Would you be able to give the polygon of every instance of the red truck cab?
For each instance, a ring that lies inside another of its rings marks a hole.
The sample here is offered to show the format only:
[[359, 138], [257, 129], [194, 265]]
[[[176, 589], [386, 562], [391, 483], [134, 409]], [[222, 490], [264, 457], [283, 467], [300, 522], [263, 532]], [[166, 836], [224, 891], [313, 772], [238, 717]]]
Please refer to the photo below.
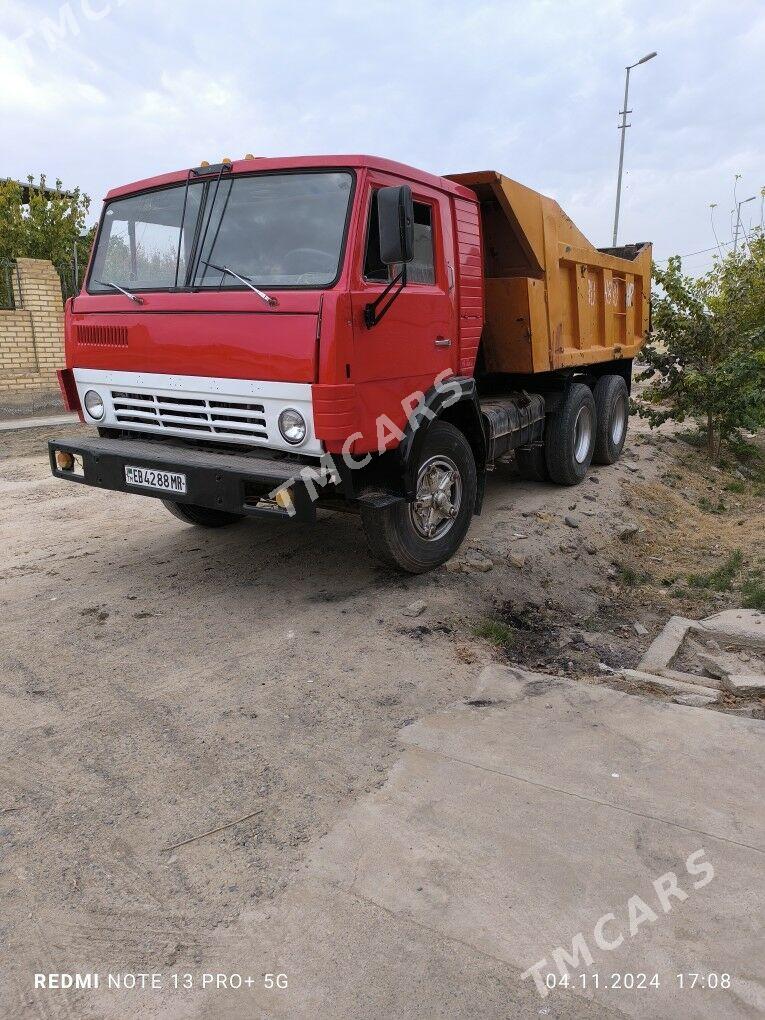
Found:
[[310, 519], [318, 506], [359, 512], [372, 554], [393, 566], [416, 573], [444, 562], [458, 548], [481, 505], [486, 465], [512, 449], [532, 450], [541, 440], [549, 398], [523, 391], [479, 397], [474, 374], [485, 315], [481, 218], [477, 193], [464, 185], [384, 159], [349, 155], [230, 161], [174, 172], [114, 189], [108, 193], [82, 292], [66, 304], [66, 368], [59, 374], [67, 403], [98, 430], [98, 437], [50, 442], [53, 474], [88, 485], [158, 497], [182, 521], [214, 527], [265, 514]]
[[[448, 181], [386, 160], [355, 156], [238, 160], [222, 176], [208, 168], [186, 189], [188, 172], [169, 174], [112, 190], [107, 194], [98, 240], [84, 289], [68, 309], [66, 337], [67, 367], [83, 372], [118, 372], [281, 384], [285, 399], [296, 397], [315, 417], [308, 442], [299, 452], [339, 451], [349, 425], [364, 433], [354, 446], [358, 452], [377, 449], [376, 418], [384, 411], [401, 427], [405, 422], [400, 402], [405, 395], [432, 387], [435, 376], [447, 369], [471, 376], [482, 323], [481, 261], [477, 201], [472, 191]], [[364, 307], [378, 297], [388, 283], [388, 267], [380, 262], [378, 228], [374, 198], [379, 189], [404, 183], [412, 188], [415, 222], [415, 260], [409, 264], [407, 287], [372, 333], [364, 325]], [[206, 261], [252, 275], [257, 228], [278, 251], [264, 251], [258, 279], [275, 303], [267, 304], [234, 277], [201, 265]], [[187, 252], [182, 250], [177, 283], [175, 277], [180, 217], [186, 190], [184, 244], [189, 245], [204, 202], [194, 279]], [[137, 305], [100, 279], [111, 275], [142, 299]], [[267, 437], [251, 436], [260, 445], [290, 450], [273, 427]], [[265, 196], [272, 197], [273, 224], [256, 223]], [[309, 223], [310, 210], [320, 205], [323, 218]], [[107, 424], [121, 424], [110, 408]], [[118, 258], [134, 260], [132, 265], [115, 265]]]

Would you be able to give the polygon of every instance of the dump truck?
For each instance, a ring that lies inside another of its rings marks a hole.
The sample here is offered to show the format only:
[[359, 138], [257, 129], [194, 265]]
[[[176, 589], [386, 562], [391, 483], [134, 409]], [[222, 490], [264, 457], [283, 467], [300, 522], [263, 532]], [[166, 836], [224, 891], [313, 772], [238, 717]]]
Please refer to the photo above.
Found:
[[58, 374], [64, 399], [97, 432], [49, 441], [51, 471], [62, 480], [158, 498], [183, 523], [218, 529], [252, 517], [308, 522], [322, 509], [358, 514], [373, 557], [397, 569], [417, 574], [442, 564], [456, 552], [483, 503], [487, 472], [498, 462], [514, 459], [523, 478], [569, 486], [581, 482], [592, 464], [614, 464], [623, 450], [627, 431], [632, 365], [649, 328], [651, 244], [641, 243], [595, 249], [554, 201], [492, 170], [439, 177], [387, 159], [359, 156], [260, 158], [201, 165], [115, 188], [107, 194], [83, 287], [65, 308], [65, 365]]

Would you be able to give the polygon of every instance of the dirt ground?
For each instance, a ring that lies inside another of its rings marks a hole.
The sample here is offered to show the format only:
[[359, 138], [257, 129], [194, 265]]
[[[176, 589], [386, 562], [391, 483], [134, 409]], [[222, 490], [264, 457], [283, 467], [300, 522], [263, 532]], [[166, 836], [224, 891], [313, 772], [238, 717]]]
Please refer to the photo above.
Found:
[[[648, 436], [636, 423], [628, 454], [618, 466], [598, 469], [576, 490], [521, 482], [510, 467], [499, 467], [489, 478], [486, 506], [455, 563], [423, 577], [402, 577], [370, 562], [355, 518], [324, 513], [312, 528], [258, 521], [210, 532], [182, 525], [154, 499], [99, 491], [50, 478], [45, 447], [48, 430], [4, 433], [0, 469], [0, 642], [3, 775], [0, 779], [0, 887], [4, 951], [0, 1011], [9, 1016], [96, 1016], [78, 992], [51, 1000], [32, 988], [35, 971], [188, 968], [209, 963], [208, 945], [246, 910], [279, 897], [297, 873], [308, 849], [357, 798], [380, 785], [400, 753], [395, 736], [401, 727], [471, 695], [480, 666], [498, 658], [593, 679], [606, 667], [633, 666], [672, 612], [700, 615], [741, 602], [740, 587], [763, 575], [762, 493], [753, 479], [702, 467], [695, 451], [672, 436]], [[737, 549], [742, 552], [726, 588], [687, 582], [716, 568]], [[402, 613], [417, 599], [427, 604], [420, 616]], [[223, 825], [222, 831], [175, 846]]]

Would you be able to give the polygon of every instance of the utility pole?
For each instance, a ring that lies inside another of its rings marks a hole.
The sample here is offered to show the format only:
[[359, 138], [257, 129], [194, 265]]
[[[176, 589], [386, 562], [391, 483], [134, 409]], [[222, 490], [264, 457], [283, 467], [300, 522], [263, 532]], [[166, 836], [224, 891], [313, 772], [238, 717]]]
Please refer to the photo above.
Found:
[[618, 226], [620, 206], [621, 190], [626, 130], [629, 126], [626, 120], [627, 114], [631, 112], [628, 108], [628, 96], [630, 71], [634, 68], [649, 61], [657, 55], [656, 50], [643, 57], [634, 64], [626, 67], [625, 89], [623, 110], [621, 112], [622, 122], [619, 128], [621, 136], [616, 198], [613, 234], [613, 247], [617, 245]]

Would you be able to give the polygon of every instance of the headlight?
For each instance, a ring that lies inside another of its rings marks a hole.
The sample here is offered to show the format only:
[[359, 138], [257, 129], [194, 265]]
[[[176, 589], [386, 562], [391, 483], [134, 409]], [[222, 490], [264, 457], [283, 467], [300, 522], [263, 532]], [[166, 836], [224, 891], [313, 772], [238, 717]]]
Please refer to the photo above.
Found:
[[103, 418], [105, 411], [104, 403], [102, 397], [96, 391], [90, 390], [85, 393], [84, 401], [85, 408], [92, 419], [99, 420]]
[[279, 431], [286, 442], [292, 445], [299, 445], [305, 440], [307, 432], [306, 422], [302, 415], [297, 411], [293, 409], [286, 409], [279, 414], [278, 423]]

